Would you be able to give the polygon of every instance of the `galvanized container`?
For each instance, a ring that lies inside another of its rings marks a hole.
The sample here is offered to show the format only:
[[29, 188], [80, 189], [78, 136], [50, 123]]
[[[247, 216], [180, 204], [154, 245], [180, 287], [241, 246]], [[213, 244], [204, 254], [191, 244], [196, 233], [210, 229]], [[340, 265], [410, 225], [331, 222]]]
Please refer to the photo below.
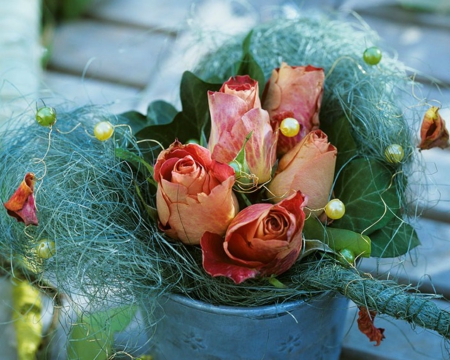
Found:
[[170, 296], [155, 313], [156, 318], [162, 318], [150, 331], [150, 353], [154, 360], [254, 360], [335, 360], [339, 358], [348, 304], [347, 298], [329, 293], [313, 300], [292, 302], [276, 305], [251, 308], [220, 306], [216, 306], [177, 295]]

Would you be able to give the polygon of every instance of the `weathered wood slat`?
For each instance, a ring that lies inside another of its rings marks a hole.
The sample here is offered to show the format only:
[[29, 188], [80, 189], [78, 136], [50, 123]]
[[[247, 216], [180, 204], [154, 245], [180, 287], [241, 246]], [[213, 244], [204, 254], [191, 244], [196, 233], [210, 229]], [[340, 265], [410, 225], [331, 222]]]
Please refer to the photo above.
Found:
[[77, 107], [90, 104], [94, 105], [103, 106], [113, 113], [118, 113], [135, 109], [140, 98], [140, 91], [138, 88], [114, 84], [92, 79], [88, 79], [68, 74], [48, 71], [44, 74], [43, 87], [41, 91], [41, 98], [50, 105], [57, 103], [64, 103], [64, 108]]
[[22, 0], [14, 1], [0, 0], [0, 10], [0, 123], [7, 120], [16, 113], [20, 113], [24, 111], [37, 92], [40, 78], [42, 72], [40, 66], [40, 58], [42, 49], [39, 43], [40, 0]]
[[450, 29], [450, 23], [449, 19], [450, 13], [450, 3], [446, 0], [369, 0], [363, 2], [359, 0], [342, 0], [339, 8], [345, 11], [352, 10], [357, 12], [362, 15], [369, 15], [383, 18], [398, 24], [414, 24], [418, 26], [424, 26], [441, 27], [445, 29]]
[[150, 31], [99, 23], [91, 20], [82, 20], [74, 22], [66, 23], [60, 26], [57, 30], [53, 46], [53, 53], [49, 65], [51, 69], [80, 76], [84, 73], [86, 78], [93, 78], [111, 82], [111, 83], [138, 87], [142, 88], [152, 81], [152, 76], [157, 69], [157, 65], [165, 59], [165, 50], [171, 46], [171, 39], [161, 34]]
[[89, 16], [101, 21], [112, 22], [129, 26], [157, 29], [171, 33], [174, 33], [185, 26], [185, 22], [189, 9], [192, 5], [191, 1], [168, 0], [154, 0], [150, 1], [134, 0], [110, 0], [106, 1], [101, 1], [93, 6], [88, 12]]

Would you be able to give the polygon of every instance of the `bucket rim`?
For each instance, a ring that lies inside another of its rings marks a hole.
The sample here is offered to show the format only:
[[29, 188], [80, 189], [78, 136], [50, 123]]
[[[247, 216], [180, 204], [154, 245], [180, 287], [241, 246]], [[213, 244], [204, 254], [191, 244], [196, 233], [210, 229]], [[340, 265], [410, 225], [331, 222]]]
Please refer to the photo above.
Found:
[[248, 317], [275, 316], [290, 312], [303, 307], [315, 306], [310, 304], [314, 302], [316, 306], [318, 305], [317, 301], [325, 301], [337, 296], [339, 295], [333, 292], [332, 292], [326, 292], [324, 293], [309, 299], [303, 299], [293, 300], [275, 304], [252, 307], [245, 307], [221, 305], [215, 305], [199, 300], [193, 299], [186, 295], [176, 294], [170, 294], [166, 296], [166, 301], [171, 301], [184, 306], [200, 311], [223, 315]]

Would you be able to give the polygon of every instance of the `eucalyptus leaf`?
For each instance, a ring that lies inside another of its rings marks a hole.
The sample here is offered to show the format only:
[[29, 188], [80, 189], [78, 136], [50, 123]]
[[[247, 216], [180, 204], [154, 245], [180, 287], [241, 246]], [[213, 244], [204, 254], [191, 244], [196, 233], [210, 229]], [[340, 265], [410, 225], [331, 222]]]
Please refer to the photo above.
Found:
[[358, 233], [363, 233], [370, 236], [372, 232], [382, 228], [390, 221], [401, 207], [401, 200], [398, 195], [398, 184], [394, 177], [396, 176], [389, 167], [376, 160], [364, 158], [359, 158], [353, 160], [343, 168], [338, 177], [334, 189], [335, 197], [340, 199], [345, 205], [346, 211], [345, 215], [340, 219], [333, 222], [332, 227], [351, 230]]
[[397, 257], [405, 254], [420, 244], [420, 241], [414, 228], [403, 220], [400, 216], [396, 216], [385, 226], [371, 234], [373, 252], [372, 256], [376, 257], [387, 258]]

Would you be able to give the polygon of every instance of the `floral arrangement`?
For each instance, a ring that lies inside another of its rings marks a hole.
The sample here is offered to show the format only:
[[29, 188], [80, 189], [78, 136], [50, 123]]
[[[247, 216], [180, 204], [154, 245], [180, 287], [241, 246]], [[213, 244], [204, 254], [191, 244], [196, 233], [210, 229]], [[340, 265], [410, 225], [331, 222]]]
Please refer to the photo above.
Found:
[[[400, 63], [383, 55], [377, 47], [361, 48], [369, 35], [355, 33], [350, 41], [345, 35], [355, 30], [347, 23], [297, 18], [282, 25], [262, 24], [240, 40], [234, 40], [207, 56], [194, 72], [184, 72], [180, 87], [181, 111], [163, 100], [149, 104], [147, 115], [131, 112], [113, 116], [91, 106], [65, 113], [44, 105], [28, 128], [15, 130], [2, 138], [0, 152], [5, 159], [1, 169], [2, 197], [7, 215], [0, 218], [5, 240], [1, 242], [5, 270], [19, 265], [25, 277], [41, 287], [44, 279], [55, 285], [57, 292], [86, 296], [89, 306], [136, 304], [176, 292], [212, 304], [248, 306], [265, 305], [312, 297], [331, 290], [353, 300], [360, 308], [359, 329], [379, 345], [384, 333], [373, 325], [374, 313], [380, 312], [418, 324], [448, 337], [450, 314], [438, 308], [424, 296], [415, 297], [391, 281], [376, 280], [357, 271], [358, 262], [365, 257], [400, 257], [421, 244], [410, 221], [414, 219], [414, 195], [409, 191], [408, 174], [413, 173], [418, 150], [448, 146], [449, 135], [437, 107], [429, 107], [421, 114], [420, 143], [414, 141], [413, 129], [398, 99], [410, 83]], [[313, 51], [309, 45], [320, 37]], [[16, 150], [18, 138], [24, 144]]]

